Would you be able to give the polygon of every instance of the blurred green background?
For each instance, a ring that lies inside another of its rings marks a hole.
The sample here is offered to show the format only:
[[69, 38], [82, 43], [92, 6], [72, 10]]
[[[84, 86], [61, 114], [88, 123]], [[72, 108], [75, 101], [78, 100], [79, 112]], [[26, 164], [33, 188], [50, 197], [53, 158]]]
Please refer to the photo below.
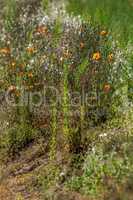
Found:
[[133, 41], [133, 0], [69, 0], [69, 3], [67, 8], [69, 12], [74, 13], [74, 15], [78, 15], [81, 14], [83, 18], [88, 19], [90, 19], [95, 22], [101, 24], [106, 28], [112, 31], [113, 35], [122, 43], [120, 44], [127, 44], [128, 41]]

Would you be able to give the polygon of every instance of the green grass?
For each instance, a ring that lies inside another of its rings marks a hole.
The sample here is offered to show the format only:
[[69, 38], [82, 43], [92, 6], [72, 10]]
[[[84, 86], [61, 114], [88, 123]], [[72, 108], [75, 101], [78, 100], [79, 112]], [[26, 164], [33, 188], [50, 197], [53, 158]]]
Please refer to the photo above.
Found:
[[76, 15], [80, 14], [85, 18], [90, 19], [103, 25], [110, 30], [112, 30], [112, 32], [122, 43], [126, 44], [129, 40], [133, 40], [132, 38], [133, 30], [133, 23], [132, 25], [133, 17], [133, 1], [131, 0], [105, 0], [83, 0], [85, 1], [77, 0], [69, 0], [70, 4], [68, 6], [68, 12], [72, 12]]

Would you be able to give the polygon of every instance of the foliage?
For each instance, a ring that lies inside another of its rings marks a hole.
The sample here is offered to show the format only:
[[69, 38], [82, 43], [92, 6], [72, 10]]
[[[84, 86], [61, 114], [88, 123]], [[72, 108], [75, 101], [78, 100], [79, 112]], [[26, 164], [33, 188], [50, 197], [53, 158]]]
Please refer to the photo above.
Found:
[[[102, 145], [98, 145], [92, 148], [92, 150], [88, 152], [83, 166], [83, 175], [81, 176], [73, 176], [68, 182], [67, 187], [68, 187], [72, 190], [80, 191], [82, 193], [87, 195], [98, 196], [102, 196], [103, 192], [105, 194], [108, 189], [108, 187], [112, 187], [111, 184], [114, 185], [112, 184], [118, 185], [115, 187], [120, 187], [125, 180], [127, 180], [127, 185], [129, 180], [130, 183], [130, 175], [132, 174], [133, 170], [133, 158], [131, 154], [131, 146], [132, 135], [130, 135], [129, 143], [128, 144], [126, 140], [122, 139], [122, 142], [120, 146], [120, 150], [114, 148], [117, 146], [117, 140], [114, 140], [115, 142], [110, 150], [111, 151], [105, 151], [104, 146], [106, 143], [105, 141]], [[105, 136], [108, 141], [110, 141], [109, 140], [108, 136]], [[126, 186], [121, 186], [124, 187]]]
[[[70, 143], [70, 150], [77, 143], [77, 149], [81, 138], [81, 121], [86, 118], [86, 127], [92, 121], [94, 125], [105, 121], [116, 114], [119, 108], [125, 100], [127, 93], [122, 91], [126, 91], [127, 80], [124, 75], [125, 71], [124, 68], [127, 63], [122, 51], [113, 40], [109, 31], [104, 29], [100, 26], [83, 20], [79, 17], [69, 16], [62, 8], [58, 8], [57, 11], [51, 10], [48, 15], [41, 9], [31, 17], [28, 10], [23, 13], [18, 13], [18, 19], [15, 23], [11, 24], [12, 28], [8, 31], [3, 28], [3, 32], [1, 34], [2, 38], [0, 42], [1, 46], [0, 55], [1, 66], [4, 72], [1, 76], [1, 89], [5, 91], [8, 101], [12, 100], [16, 104], [17, 110], [17, 116], [21, 115], [22, 109], [29, 118], [28, 120], [33, 124], [32, 120], [36, 121], [38, 115], [43, 121], [37, 122], [49, 126], [53, 111], [53, 101], [60, 116], [57, 118], [63, 118], [63, 124], [62, 129], [66, 138], [67, 143]], [[55, 125], [55, 120], [53, 120], [53, 128]], [[46, 117], [47, 122], [44, 121]]]
[[2, 155], [0, 156], [6, 156], [5, 158], [8, 156], [6, 155], [14, 156], [14, 154], [19, 152], [22, 148], [26, 147], [27, 145], [28, 144], [34, 140], [35, 140], [36, 136], [37, 136], [37, 132], [28, 124], [24, 123], [20, 124], [17, 124], [13, 127], [6, 130], [6, 132], [1, 135], [0, 140], [0, 150]]
[[102, 24], [102, 26], [108, 27], [112, 32], [112, 33], [115, 37], [116, 38], [120, 40], [121, 44], [121, 45], [125, 45], [129, 42], [127, 41], [132, 41], [133, 25], [132, 27], [133, 11], [133, 4], [132, 0], [116, 0], [118, 1], [112, 0], [87, 0], [81, 1], [83, 0], [69, 0], [68, 9], [68, 11], [73, 13], [77, 15], [81, 14], [85, 19], [91, 18], [94, 22]]
[[[103, 0], [69, 0], [67, 6], [67, 11], [61, 3], [61, 1], [36, 0], [32, 1], [26, 1], [6, 0], [2, 6], [4, 5], [0, 21], [1, 30], [0, 35], [0, 129], [0, 152], [2, 160], [8, 158], [12, 158], [29, 145], [39, 137], [43, 135], [43, 141], [46, 141], [48, 149], [47, 165], [42, 164], [37, 177], [37, 184], [43, 193], [45, 199], [52, 199], [56, 190], [65, 186], [71, 190], [77, 191], [88, 196], [94, 196], [102, 199], [126, 199], [124, 195], [128, 189], [133, 191], [132, 184], [133, 163], [132, 150], [132, 144], [133, 140], [132, 131], [132, 122], [133, 118], [132, 109], [132, 105], [133, 95], [132, 91], [133, 81], [133, 70], [132, 37], [133, 29], [132, 23], [133, 14], [132, 1], [122, 0], [115, 1]], [[118, 193], [118, 197], [113, 196], [114, 192]]]
[[43, 196], [48, 199], [50, 199], [50, 196], [51, 198], [53, 194], [52, 193], [52, 188], [53, 190], [56, 184], [59, 180], [60, 175], [60, 171], [58, 167], [59, 166], [57, 166], [53, 164], [49, 164], [49, 162], [46, 166], [41, 169], [41, 173], [37, 175], [39, 176], [37, 177], [38, 185], [40, 185], [41, 189], [43, 192]]

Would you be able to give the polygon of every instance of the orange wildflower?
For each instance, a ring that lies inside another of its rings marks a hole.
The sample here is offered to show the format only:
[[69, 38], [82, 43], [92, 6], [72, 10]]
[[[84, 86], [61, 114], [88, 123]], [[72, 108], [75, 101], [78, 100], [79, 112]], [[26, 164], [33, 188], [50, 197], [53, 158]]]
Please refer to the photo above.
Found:
[[27, 47], [27, 49], [26, 49], [28, 53], [32, 54], [33, 53], [35, 52], [35, 48], [33, 47]]
[[38, 26], [36, 30], [37, 33], [42, 34], [47, 34], [48, 32], [48, 28], [47, 27], [42, 25], [43, 26]]
[[108, 60], [111, 61], [113, 60], [113, 54], [112, 53], [108, 55]]
[[16, 90], [16, 86], [12, 85], [8, 88], [9, 92], [14, 92]]
[[33, 78], [33, 73], [31, 71], [29, 74], [28, 72], [28, 77], [31, 78]]
[[109, 93], [109, 92], [111, 88], [110, 84], [105, 84], [103, 89], [105, 93]]
[[82, 41], [80, 44], [80, 48], [82, 49], [86, 46], [85, 45]]
[[69, 50], [67, 50], [63, 53], [65, 58], [70, 58], [71, 56], [71, 52], [70, 54]]
[[100, 52], [97, 52], [93, 54], [93, 60], [96, 60], [97, 61], [101, 59], [101, 55]]
[[21, 94], [19, 90], [16, 90], [15, 94], [18, 98]]
[[33, 89], [33, 85], [28, 85], [30, 86], [26, 86], [26, 90], [28, 90], [29, 91]]
[[104, 30], [100, 32], [101, 37], [102, 36], [106, 36], [108, 33], [108, 32]]
[[11, 52], [10, 48], [6, 47], [1, 49], [0, 48], [0, 53], [7, 55], [11, 53]]

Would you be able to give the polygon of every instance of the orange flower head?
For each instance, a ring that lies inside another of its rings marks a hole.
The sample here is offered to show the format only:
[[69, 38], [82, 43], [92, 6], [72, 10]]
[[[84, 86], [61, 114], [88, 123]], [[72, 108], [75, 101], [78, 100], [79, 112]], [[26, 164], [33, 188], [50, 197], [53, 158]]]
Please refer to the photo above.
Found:
[[112, 53], [108, 55], [108, 60], [111, 61], [113, 60], [113, 54]]
[[33, 78], [33, 73], [31, 71], [29, 74], [28, 72], [28, 77], [31, 78]]
[[33, 88], [33, 85], [30, 85], [25, 88], [29, 91], [33, 90], [34, 86]]
[[16, 90], [15, 94], [17, 98], [18, 97], [22, 95], [21, 94], [19, 90]]
[[104, 30], [100, 32], [101, 37], [102, 36], [106, 36], [108, 33], [108, 32]]
[[97, 61], [101, 59], [101, 55], [100, 52], [97, 52], [93, 54], [93, 60]]
[[111, 88], [110, 84], [105, 84], [103, 89], [105, 93], [109, 93]]
[[1, 49], [0, 48], [0, 53], [7, 55], [11, 53], [11, 52], [10, 48], [6, 47]]
[[80, 48], [82, 49], [86, 46], [85, 45], [82, 41], [80, 44]]
[[31, 54], [35, 52], [35, 48], [33, 47], [27, 47], [27, 49], [26, 49], [29, 54]]
[[71, 52], [70, 54], [69, 50], [68, 50], [64, 51], [63, 55], [64, 53], [64, 58], [70, 58], [71, 56]]
[[16, 90], [16, 86], [12, 85], [8, 88], [9, 92], [14, 92]]
[[47, 34], [48, 32], [48, 28], [47, 27], [42, 25], [43, 26], [38, 26], [36, 30], [36, 33], [43, 34]]

